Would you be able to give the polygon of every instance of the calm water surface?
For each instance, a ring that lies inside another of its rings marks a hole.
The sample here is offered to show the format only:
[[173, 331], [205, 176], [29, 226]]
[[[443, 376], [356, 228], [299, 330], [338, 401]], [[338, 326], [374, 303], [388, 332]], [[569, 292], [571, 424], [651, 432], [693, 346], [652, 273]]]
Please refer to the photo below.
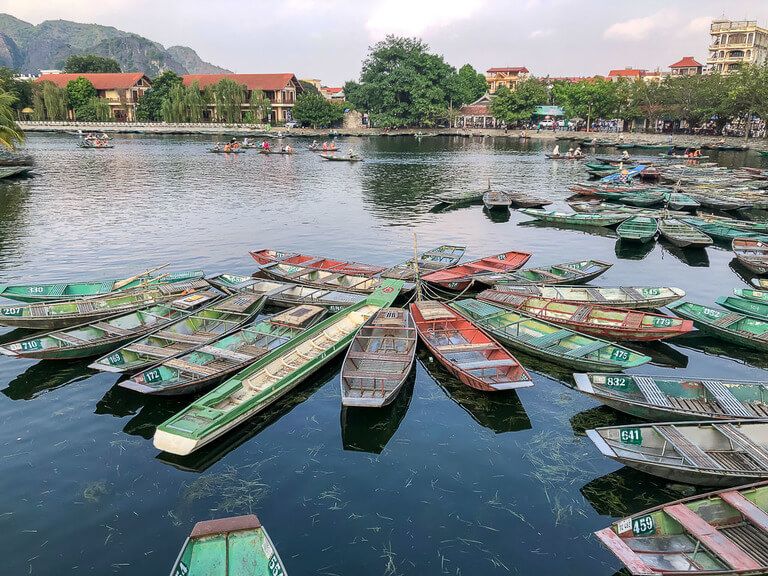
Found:
[[[0, 574], [166, 574], [191, 526], [198, 520], [254, 512], [264, 521], [291, 575], [512, 574], [612, 575], [622, 566], [590, 534], [614, 519], [686, 494], [690, 491], [621, 467], [602, 457], [582, 433], [586, 427], [630, 421], [565, 388], [569, 372], [519, 356], [534, 373], [534, 388], [488, 396], [464, 387], [422, 353], [412, 384], [387, 410], [367, 412], [341, 409], [336, 361], [270, 409], [230, 435], [189, 458], [171, 458], [152, 448], [154, 427], [186, 404], [187, 400], [149, 399], [114, 386], [118, 377], [86, 369], [88, 362], [48, 363], [0, 358]], [[352, 143], [367, 159], [361, 164], [326, 163], [306, 150], [292, 157], [267, 157], [251, 152], [233, 157], [204, 153], [208, 137], [116, 137], [112, 151], [79, 150], [70, 136], [30, 136], [27, 148], [38, 158], [38, 177], [16, 183], [0, 183], [0, 280], [120, 277], [170, 261], [176, 269], [199, 267], [209, 273], [254, 271], [248, 249], [275, 247], [378, 264], [394, 264], [411, 254], [413, 231], [422, 247], [451, 243], [468, 245], [467, 260], [515, 248], [532, 252], [531, 266], [590, 257], [616, 262], [599, 283], [675, 285], [685, 289], [693, 301], [708, 302], [745, 284], [727, 249], [688, 254], [657, 244], [639, 252], [618, 244], [613, 232], [602, 236], [549, 227], [517, 225], [526, 217], [493, 218], [479, 206], [441, 213], [430, 212], [438, 193], [484, 186], [488, 179], [500, 189], [528, 191], [563, 202], [568, 184], [584, 178], [580, 166], [543, 160], [540, 148], [491, 139], [356, 139]], [[694, 336], [641, 349], [656, 359], [644, 372], [764, 379], [764, 356]], [[759, 159], [740, 154], [718, 158], [726, 164], [760, 164]]]

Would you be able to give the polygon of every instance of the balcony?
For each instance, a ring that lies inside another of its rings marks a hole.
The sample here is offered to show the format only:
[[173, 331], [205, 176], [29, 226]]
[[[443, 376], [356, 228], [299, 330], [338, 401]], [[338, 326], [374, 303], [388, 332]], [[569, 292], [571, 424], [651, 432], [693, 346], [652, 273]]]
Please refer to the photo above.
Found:
[[710, 29], [712, 33], [728, 31], [750, 31], [757, 27], [757, 21], [731, 21], [727, 22], [713, 22]]

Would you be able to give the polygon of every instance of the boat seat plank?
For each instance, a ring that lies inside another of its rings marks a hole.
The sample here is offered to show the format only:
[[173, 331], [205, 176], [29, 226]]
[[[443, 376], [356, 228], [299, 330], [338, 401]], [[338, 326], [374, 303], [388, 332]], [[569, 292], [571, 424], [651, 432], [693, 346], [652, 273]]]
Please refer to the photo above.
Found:
[[350, 351], [347, 356], [351, 359], [370, 360], [401, 362], [406, 362], [410, 361], [411, 355], [410, 353], [403, 353], [390, 350], [381, 350], [378, 352], [366, 352]]
[[752, 413], [732, 394], [728, 388], [723, 385], [721, 381], [709, 380], [703, 380], [702, 384], [706, 389], [714, 398], [719, 406], [729, 415], [745, 417], [753, 417]]
[[667, 397], [659, 388], [653, 378], [642, 376], [633, 376], [633, 380], [640, 390], [647, 401], [651, 404], [659, 406], [672, 407], [672, 406]]
[[644, 299], [643, 295], [632, 287], [620, 287], [620, 290], [630, 297], [632, 301], [638, 301]]
[[713, 324], [720, 326], [726, 327], [731, 324], [741, 319], [743, 316], [739, 314], [735, 313], [731, 313], [721, 317], [713, 321]]
[[[209, 354], [218, 358], [224, 358], [238, 362], [245, 362], [253, 360], [254, 356], [250, 354], [246, 354], [226, 349], [210, 346], [203, 346], [198, 349], [198, 351]], [[258, 349], [264, 353], [268, 352], [268, 350], [260, 348]]]
[[166, 358], [178, 353], [179, 350], [153, 346], [137, 343], [133, 343], [126, 346], [124, 350], [143, 355], [158, 358]]
[[343, 378], [373, 379], [377, 380], [386, 379], [390, 379], [398, 377], [403, 374], [402, 370], [397, 370], [392, 372], [384, 371], [349, 370], [344, 370], [342, 374]]
[[56, 333], [55, 332], [50, 334], [50, 336], [69, 344], [76, 345], [80, 345], [85, 343], [86, 341], [75, 336], [69, 333], [64, 332]]
[[749, 438], [736, 426], [732, 424], [714, 424], [713, 422], [712, 426], [729, 439], [732, 443], [737, 445], [744, 450], [747, 454], [764, 468], [768, 468], [768, 452]]
[[592, 311], [592, 307], [585, 305], [579, 307], [574, 313], [571, 318], [571, 321], [578, 322], [584, 322]]
[[240, 294], [236, 297], [234, 297], [214, 306], [216, 310], [227, 312], [244, 313], [250, 307], [256, 303], [261, 297], [261, 296], [253, 294]]
[[589, 295], [594, 299], [601, 302], [607, 302], [607, 299], [603, 295], [600, 289], [590, 288], [592, 287], [587, 287], [586, 290]]
[[740, 512], [747, 520], [764, 533], [768, 533], [768, 514], [745, 497], [739, 491], [733, 491], [723, 492], [719, 495], [721, 499]]
[[127, 336], [133, 334], [134, 331], [118, 327], [112, 324], [105, 322], [97, 322], [90, 325], [95, 328], [96, 328], [113, 335]]
[[572, 350], [566, 352], [566, 355], [570, 357], [584, 357], [588, 355], [598, 351], [608, 346], [607, 342], [597, 340], [592, 342], [588, 344]]
[[669, 445], [677, 451], [688, 465], [709, 469], [722, 469], [722, 466], [699, 447], [692, 443], [673, 425], [652, 425], [653, 429], [669, 443]]
[[557, 331], [541, 336], [535, 338], [528, 341], [528, 344], [538, 348], [542, 348], [556, 343], [572, 335], [574, 333], [569, 330], [562, 329]]
[[77, 301], [77, 308], [79, 313], [86, 313], [94, 311], [95, 307], [93, 303], [86, 301]]
[[201, 344], [210, 341], [212, 337], [210, 334], [184, 334], [168, 330], [160, 330], [151, 335], [161, 338], [173, 341], [185, 342], [195, 344]]
[[680, 524], [688, 532], [703, 544], [734, 570], [755, 570], [761, 567], [759, 563], [717, 529], [683, 504], [678, 503], [663, 508], [664, 512]]
[[510, 359], [505, 359], [503, 360], [491, 360], [471, 362], [458, 362], [457, 365], [464, 370], [472, 370], [501, 367], [517, 366], [516, 362]]
[[215, 375], [218, 371], [217, 369], [202, 365], [191, 363], [178, 358], [174, 358], [165, 362], [165, 366], [198, 375], [205, 376], [205, 377]]
[[445, 354], [459, 352], [478, 351], [496, 349], [496, 345], [492, 343], [464, 343], [462, 344], [458, 344], [438, 345], [437, 348], [441, 353]]

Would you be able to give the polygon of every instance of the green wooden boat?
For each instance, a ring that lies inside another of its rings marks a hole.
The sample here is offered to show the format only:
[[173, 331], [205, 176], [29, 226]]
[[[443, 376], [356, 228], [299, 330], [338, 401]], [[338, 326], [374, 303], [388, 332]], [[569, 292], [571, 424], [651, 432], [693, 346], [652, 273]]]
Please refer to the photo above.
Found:
[[186, 282], [203, 278], [204, 274], [203, 270], [185, 271], [161, 274], [155, 274], [156, 268], [124, 279], [117, 279], [86, 281], [50, 283], [20, 284], [0, 284], [0, 296], [13, 300], [32, 303], [37, 302], [64, 301], [103, 295], [161, 284], [180, 282]]
[[203, 279], [189, 282], [179, 282], [168, 284], [160, 284], [150, 289], [136, 290], [98, 297], [62, 302], [29, 304], [25, 306], [0, 306], [0, 325], [37, 330], [54, 330], [90, 322], [118, 314], [125, 313], [153, 304], [171, 300], [186, 292], [207, 288], [211, 286]]
[[604, 212], [596, 213], [566, 213], [536, 209], [520, 209], [519, 211], [538, 220], [549, 223], [562, 224], [573, 226], [598, 227], [610, 227], [619, 224], [631, 216], [628, 214], [613, 214]]
[[618, 235], [621, 240], [632, 242], [639, 242], [643, 243], [653, 241], [658, 231], [658, 224], [656, 219], [643, 216], [635, 216], [623, 222], [618, 226], [617, 231]]
[[143, 336], [152, 331], [162, 329], [186, 317], [193, 311], [219, 297], [220, 293], [210, 290], [187, 295], [168, 303], [150, 305], [129, 313], [65, 329], [48, 332], [0, 346], [0, 353], [8, 356], [49, 360], [65, 360], [91, 357], [105, 354], [132, 340]]
[[703, 248], [713, 244], [713, 240], [695, 227], [678, 219], [670, 218], [662, 218], [658, 223], [660, 235], [674, 245], [683, 248]]
[[754, 318], [768, 321], [768, 303], [754, 301], [736, 296], [726, 296], [716, 299], [716, 303], [726, 309], [741, 313]]
[[657, 206], [661, 204], [665, 201], [665, 194], [661, 192], [649, 192], [643, 191], [641, 192], [635, 192], [631, 194], [626, 194], [621, 196], [618, 201], [626, 204], [638, 207], [646, 207]]
[[741, 298], [757, 302], [761, 302], [768, 303], [768, 291], [752, 289], [734, 289], [733, 291], [735, 295]]
[[726, 341], [757, 350], [768, 351], [768, 322], [743, 315], [739, 313], [720, 310], [689, 302], [681, 302], [668, 305], [669, 309], [679, 316], [693, 320], [696, 327], [705, 332]]
[[[463, 256], [466, 250], [466, 246], [446, 245], [442, 245], [426, 251], [418, 255], [418, 273], [421, 275], [434, 271], [443, 269], [457, 264]], [[416, 279], [417, 268], [413, 257], [384, 271], [379, 275], [383, 278], [393, 278], [408, 281], [412, 281]]]
[[244, 293], [230, 296], [203, 308], [179, 321], [149, 334], [122, 347], [95, 361], [88, 368], [109, 372], [131, 373], [148, 367], [164, 359], [172, 357], [209, 343], [252, 321], [265, 305], [266, 299], [259, 295]]
[[599, 162], [595, 163], [585, 163], [584, 166], [586, 169], [596, 171], [608, 171], [613, 172], [617, 170], [615, 165]]
[[181, 456], [189, 454], [236, 427], [286, 394], [345, 349], [366, 320], [377, 311], [392, 304], [403, 285], [403, 280], [384, 280], [379, 288], [364, 301], [343, 310], [318, 324], [301, 335], [263, 357], [157, 427], [154, 439], [155, 448]]
[[171, 572], [171, 576], [286, 576], [286, 571], [273, 543], [255, 515], [250, 515], [198, 522], [184, 544]]
[[576, 390], [608, 406], [634, 416], [653, 421], [672, 421], [750, 419], [768, 418], [768, 381], [747, 381], [616, 374], [606, 373], [578, 373], [573, 375]]
[[709, 222], [699, 218], [683, 218], [682, 221], [695, 227], [715, 240], [731, 243], [734, 238], [743, 238], [754, 239], [768, 242], [768, 235], [756, 233], [719, 223]]
[[700, 203], [689, 195], [677, 192], [665, 193], [665, 201], [668, 207], [673, 210], [688, 211], [693, 211], [700, 207]]
[[355, 304], [364, 300], [366, 296], [362, 294], [333, 290], [320, 289], [291, 283], [229, 274], [220, 274], [206, 279], [214, 286], [228, 293], [241, 291], [264, 295], [270, 304], [279, 307], [291, 307], [301, 304], [309, 304], [322, 307], [332, 312], [337, 312], [346, 307]]
[[584, 284], [601, 275], [611, 268], [613, 264], [595, 260], [585, 260], [558, 264], [547, 267], [532, 268], [522, 269], [514, 272], [499, 274], [492, 274], [478, 277], [478, 281], [489, 285], [520, 284], [533, 284], [556, 285], [564, 284], [573, 285]]
[[326, 309], [318, 306], [300, 305], [243, 328], [217, 340], [187, 353], [181, 353], [135, 375], [132, 379], [120, 382], [119, 386], [145, 394], [169, 396], [196, 392], [210, 387], [239, 372], [265, 355], [300, 335], [308, 328], [318, 322], [326, 313]]
[[648, 362], [652, 359], [629, 349], [595, 337], [585, 335], [542, 320], [535, 319], [517, 311], [512, 311], [473, 299], [465, 299], [449, 304], [455, 309], [479, 327], [490, 334], [509, 347], [554, 363], [580, 370], [587, 366], [604, 366], [601, 370], [618, 371], [639, 366]]

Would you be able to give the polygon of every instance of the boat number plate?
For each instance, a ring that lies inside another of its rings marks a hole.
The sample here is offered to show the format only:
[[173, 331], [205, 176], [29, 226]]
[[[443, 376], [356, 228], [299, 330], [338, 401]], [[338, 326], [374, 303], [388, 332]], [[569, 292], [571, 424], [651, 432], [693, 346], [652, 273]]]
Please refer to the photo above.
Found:
[[394, 288], [390, 286], [385, 286], [387, 287], [382, 288], [382, 292], [385, 293], [390, 293], [394, 291]]
[[620, 441], [625, 444], [642, 445], [642, 433], [641, 429], [637, 428], [622, 428], [619, 433]]
[[608, 386], [622, 388], [626, 387], [628, 378], [623, 377], [606, 377], [606, 385]]
[[617, 523], [617, 533], [620, 535], [630, 531], [632, 528], [632, 518], [625, 518]]
[[13, 307], [11, 308], [3, 308], [2, 310], [2, 314], [6, 316], [21, 316], [22, 314], [22, 308], [20, 307]]
[[278, 559], [277, 555], [272, 555], [269, 561], [269, 568], [270, 576], [284, 576], [284, 572], [280, 563]]
[[655, 532], [655, 525], [653, 517], [651, 515], [647, 515], [642, 517], [636, 518], [632, 520], [632, 532], [634, 536], [646, 535]]
[[672, 325], [673, 321], [674, 320], [670, 318], [658, 317], [654, 317], [653, 322], [654, 326], [659, 327], [668, 327]]
[[144, 380], [147, 383], [153, 383], [162, 380], [162, 376], [159, 369], [155, 369], [147, 371], [143, 374]]
[[612, 352], [611, 357], [612, 359], [621, 361], [629, 359], [629, 351], [617, 348]]
[[45, 289], [41, 286], [32, 286], [28, 288], [28, 292], [33, 294], [42, 293]]
[[713, 309], [707, 308], [703, 308], [702, 313], [707, 316], [714, 318], [719, 318], [722, 314], [718, 311]]
[[660, 291], [658, 288], [643, 288], [641, 291], [644, 296], [654, 296], [659, 295]]
[[107, 361], [112, 365], [119, 365], [124, 363], [124, 359], [122, 354], [121, 352], [117, 352], [108, 356]]

